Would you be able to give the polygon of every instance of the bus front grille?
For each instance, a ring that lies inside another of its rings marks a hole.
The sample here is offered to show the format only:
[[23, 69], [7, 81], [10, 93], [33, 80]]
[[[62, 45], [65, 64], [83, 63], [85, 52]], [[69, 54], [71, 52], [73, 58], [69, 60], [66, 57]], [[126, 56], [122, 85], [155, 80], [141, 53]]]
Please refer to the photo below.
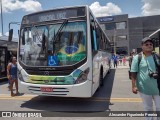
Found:
[[41, 87], [39, 87], [29, 86], [28, 89], [31, 93], [36, 94], [38, 94], [50, 96], [66, 96], [67, 94], [68, 92], [69, 94], [69, 90], [66, 88], [53, 88], [53, 91], [47, 92], [41, 91]]
[[[74, 70], [69, 70], [61, 71], [63, 70], [57, 71], [44, 71], [30, 70], [26, 70], [27, 73], [31, 75], [37, 75], [50, 76], [48, 75], [52, 76], [65, 75], [63, 76], [67, 75], [70, 75], [73, 71]], [[47, 74], [46, 75], [46, 73], [47, 73]]]

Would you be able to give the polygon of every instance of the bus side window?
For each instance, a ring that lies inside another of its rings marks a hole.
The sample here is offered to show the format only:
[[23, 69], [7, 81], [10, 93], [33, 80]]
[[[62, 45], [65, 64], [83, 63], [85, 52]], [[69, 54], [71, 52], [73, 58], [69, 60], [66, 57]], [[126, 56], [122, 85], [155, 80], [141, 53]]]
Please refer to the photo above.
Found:
[[94, 50], [97, 51], [97, 44], [96, 31], [95, 30], [91, 31], [93, 32], [93, 42]]
[[95, 24], [94, 19], [92, 15], [90, 15], [90, 20], [91, 24], [90, 24], [91, 38], [92, 50], [95, 51], [97, 51], [97, 40], [95, 28]]
[[103, 50], [103, 46], [102, 48], [103, 44], [102, 37], [102, 32], [100, 28], [100, 27], [96, 21], [95, 24], [96, 36], [97, 42], [98, 40], [97, 45], [98, 49]]

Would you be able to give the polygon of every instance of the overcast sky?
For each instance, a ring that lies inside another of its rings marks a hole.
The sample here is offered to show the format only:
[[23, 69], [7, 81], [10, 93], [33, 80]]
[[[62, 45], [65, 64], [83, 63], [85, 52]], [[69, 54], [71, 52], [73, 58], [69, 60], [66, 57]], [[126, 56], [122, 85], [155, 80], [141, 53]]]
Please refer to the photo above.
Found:
[[[131, 17], [146, 16], [155, 15], [159, 15], [160, 13], [160, 9], [159, 4], [160, 6], [160, 0], [2, 0], [3, 17], [3, 21], [4, 35], [8, 35], [8, 26], [10, 22], [20, 22], [23, 16], [26, 14], [38, 11], [44, 10], [61, 7], [68, 6], [82, 5], [86, 5], [90, 6], [91, 9], [95, 15], [96, 16], [98, 17], [103, 16], [109, 16], [123, 14], [128, 14], [130, 18]], [[19, 25], [15, 24], [11, 24], [11, 28], [15, 29], [14, 30], [14, 31], [17, 31], [19, 27]], [[2, 33], [2, 28], [0, 24], [0, 36]], [[18, 32], [15, 32], [14, 35], [14, 36], [18, 36], [15, 34], [16, 33]]]

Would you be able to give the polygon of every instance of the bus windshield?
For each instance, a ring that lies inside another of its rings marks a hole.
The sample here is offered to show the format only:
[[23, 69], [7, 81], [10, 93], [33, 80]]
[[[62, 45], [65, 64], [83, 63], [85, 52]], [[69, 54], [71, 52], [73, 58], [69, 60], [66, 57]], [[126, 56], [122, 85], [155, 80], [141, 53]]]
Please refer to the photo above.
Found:
[[84, 21], [78, 22], [68, 22], [60, 29], [63, 23], [55, 24], [50, 24], [38, 26], [28, 27], [22, 29], [21, 32], [20, 43], [19, 60], [24, 64], [28, 66], [61, 66], [72, 65], [77, 63], [82, 60], [86, 57], [86, 42], [86, 22]]

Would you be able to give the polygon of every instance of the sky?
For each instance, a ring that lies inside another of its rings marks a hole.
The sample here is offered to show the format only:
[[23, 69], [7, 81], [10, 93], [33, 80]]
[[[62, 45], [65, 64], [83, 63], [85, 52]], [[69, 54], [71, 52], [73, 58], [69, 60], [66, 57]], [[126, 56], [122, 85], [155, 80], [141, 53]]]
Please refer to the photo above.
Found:
[[[49, 9], [53, 9], [61, 7], [70, 6], [83, 5], [87, 5], [89, 6], [96, 17], [107, 16], [119, 15], [124, 14], [128, 14], [129, 18], [136, 17], [145, 16], [156, 15], [160, 14], [160, 9], [159, 4], [160, 6], [160, 0], [1, 0], [2, 2], [3, 30], [3, 35], [8, 35], [9, 27], [9, 23], [14, 22], [21, 22], [23, 16], [27, 14], [35, 12]], [[10, 28], [13, 29], [14, 34], [14, 38], [18, 36], [17, 32], [20, 26], [21, 25], [15, 24], [10, 24]], [[0, 37], [2, 34], [2, 27], [1, 23], [2, 23], [0, 19]]]

